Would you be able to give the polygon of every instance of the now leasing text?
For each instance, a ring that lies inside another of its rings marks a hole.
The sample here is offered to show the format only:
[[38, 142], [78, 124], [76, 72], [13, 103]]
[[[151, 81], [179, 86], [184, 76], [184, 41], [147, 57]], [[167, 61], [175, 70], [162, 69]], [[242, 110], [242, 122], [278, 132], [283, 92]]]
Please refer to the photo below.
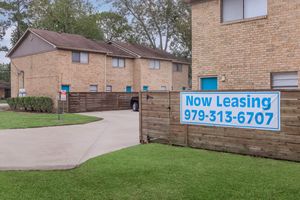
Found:
[[181, 109], [180, 118], [182, 124], [187, 124], [230, 127], [258, 129], [280, 131], [280, 92], [181, 92]]

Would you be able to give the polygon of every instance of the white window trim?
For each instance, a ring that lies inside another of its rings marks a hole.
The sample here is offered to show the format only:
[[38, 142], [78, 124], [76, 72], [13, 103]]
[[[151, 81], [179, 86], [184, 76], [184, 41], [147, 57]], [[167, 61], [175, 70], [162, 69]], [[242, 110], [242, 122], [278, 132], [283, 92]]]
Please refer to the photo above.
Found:
[[[161, 65], [160, 60], [155, 59], [151, 59], [150, 61], [149, 59], [149, 69], [155, 70], [159, 70]], [[151, 65], [154, 64], [154, 66]]]
[[[126, 59], [121, 57], [112, 57], [112, 64], [113, 68], [125, 68], [126, 64]], [[123, 66], [120, 66], [120, 60], [123, 60], [124, 62]], [[115, 66], [113, 61], [114, 61], [115, 58], [117, 61], [117, 66]]]
[[[220, 11], [221, 15], [221, 23], [225, 25], [228, 24], [243, 22], [255, 20], [262, 19], [266, 19], [268, 15], [269, 9], [268, 9], [269, 7], [268, 0], [267, 1], [267, 7], [266, 14], [264, 15], [255, 16], [251, 17], [245, 17], [245, 8], [243, 8], [243, 17], [240, 19], [230, 20], [226, 20], [225, 22], [224, 17], [224, 9], [223, 11], [224, 7], [224, 0], [221, 0], [220, 8], [221, 12]], [[245, 5], [245, 3], [242, 4]], [[244, 1], [246, 0], [242, 0]]]
[[[84, 64], [89, 64], [89, 53], [87, 52], [77, 51], [73, 51], [70, 53], [72, 53], [71, 57], [72, 63], [74, 63], [79, 64], [77, 63]], [[78, 53], [79, 55], [79, 62], [73, 60], [73, 53]], [[82, 54], [87, 54], [87, 62], [83, 62], [81, 56], [82, 58]]]

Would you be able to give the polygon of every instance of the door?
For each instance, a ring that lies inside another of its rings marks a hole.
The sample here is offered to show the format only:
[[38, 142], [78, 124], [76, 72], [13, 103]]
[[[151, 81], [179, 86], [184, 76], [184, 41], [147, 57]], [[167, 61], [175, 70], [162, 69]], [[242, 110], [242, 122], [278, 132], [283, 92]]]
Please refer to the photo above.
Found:
[[149, 87], [147, 86], [143, 86], [143, 91], [148, 91], [149, 89]]
[[218, 81], [217, 77], [207, 77], [205, 78], [200, 78], [200, 85], [201, 83], [200, 88], [202, 90], [218, 90]]
[[65, 90], [66, 92], [70, 92], [70, 86], [68, 85], [62, 85], [61, 88], [61, 90]]
[[126, 92], [130, 93], [131, 91], [132, 93], [132, 87], [130, 86], [126, 86]]

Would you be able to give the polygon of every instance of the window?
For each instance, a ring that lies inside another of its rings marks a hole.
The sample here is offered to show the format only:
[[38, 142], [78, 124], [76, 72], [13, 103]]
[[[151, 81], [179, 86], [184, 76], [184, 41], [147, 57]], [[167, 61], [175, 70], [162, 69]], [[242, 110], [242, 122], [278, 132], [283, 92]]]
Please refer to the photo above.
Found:
[[262, 16], [266, 16], [267, 14], [267, 0], [223, 0], [222, 3], [222, 21], [225, 22], [233, 21]]
[[114, 57], [113, 59], [112, 57], [112, 63], [113, 67], [124, 68], [125, 66], [125, 59], [123, 58]]
[[158, 60], [150, 60], [150, 64], [149, 68], [152, 69], [160, 69], [160, 61]]
[[173, 71], [176, 72], [182, 72], [182, 64], [177, 63], [173, 63]]
[[296, 72], [283, 72], [279, 73], [272, 73], [271, 78], [272, 76], [272, 89], [298, 89], [298, 73]]
[[143, 91], [148, 91], [149, 90], [149, 86], [143, 86]]
[[185, 91], [186, 89], [186, 87], [182, 87], [182, 90]]
[[98, 85], [90, 85], [90, 92], [98, 92]]
[[106, 92], [112, 92], [112, 86], [111, 85], [107, 85], [106, 88]]
[[161, 90], [166, 91], [167, 89], [167, 87], [165, 86], [161, 86]]
[[86, 52], [72, 52], [72, 62], [77, 63], [88, 64], [89, 60], [89, 54]]

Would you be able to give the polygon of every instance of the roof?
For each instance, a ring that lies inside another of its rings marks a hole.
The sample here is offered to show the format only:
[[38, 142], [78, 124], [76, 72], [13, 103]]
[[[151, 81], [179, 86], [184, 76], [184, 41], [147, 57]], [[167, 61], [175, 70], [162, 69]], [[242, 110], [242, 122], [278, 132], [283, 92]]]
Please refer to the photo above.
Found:
[[10, 83], [9, 82], [1, 81], [0, 79], [0, 88], [9, 89], [10, 89]]
[[98, 41], [92, 40], [80, 35], [64, 33], [60, 33], [46, 30], [37, 29], [33, 29], [29, 28], [25, 33], [11, 50], [10, 50], [7, 55], [9, 58], [12, 54], [26, 37], [30, 33], [35, 35], [49, 44], [58, 49], [71, 50], [85, 51], [90, 52], [101, 53], [106, 54], [112, 56], [117, 56], [131, 58], [145, 58], [167, 60], [183, 63], [190, 64], [187, 60], [177, 58], [177, 57], [171, 54], [161, 50], [148, 47], [142, 45], [110, 41], [112, 42], [108, 42]]
[[120, 42], [113, 42], [113, 43], [122, 48], [128, 50], [133, 53], [137, 55], [142, 58], [158, 59], [165, 60], [170, 60], [174, 62], [189, 63], [189, 61], [185, 59], [179, 58], [165, 51], [158, 49], [154, 49], [143, 45], [126, 43]]
[[101, 45], [94, 41], [86, 38], [83, 36], [74, 34], [62, 33], [55, 32], [51, 31], [36, 29], [28, 29], [32, 32], [36, 34], [50, 43], [56, 47], [61, 49], [80, 50], [85, 50], [103, 53], [107, 53], [107, 49], [103, 48]]

